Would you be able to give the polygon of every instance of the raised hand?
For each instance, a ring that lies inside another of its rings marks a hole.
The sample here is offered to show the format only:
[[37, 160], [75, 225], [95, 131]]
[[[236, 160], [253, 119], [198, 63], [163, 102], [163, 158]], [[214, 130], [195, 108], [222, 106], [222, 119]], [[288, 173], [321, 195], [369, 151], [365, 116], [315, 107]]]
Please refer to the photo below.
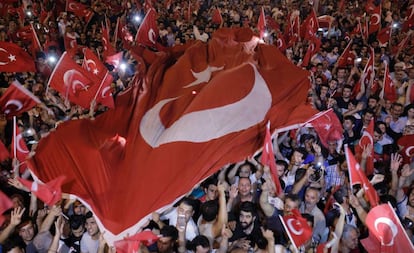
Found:
[[12, 210], [11, 215], [10, 224], [14, 226], [18, 226], [16, 225], [20, 224], [22, 216], [23, 216], [25, 209], [26, 208], [17, 207]]

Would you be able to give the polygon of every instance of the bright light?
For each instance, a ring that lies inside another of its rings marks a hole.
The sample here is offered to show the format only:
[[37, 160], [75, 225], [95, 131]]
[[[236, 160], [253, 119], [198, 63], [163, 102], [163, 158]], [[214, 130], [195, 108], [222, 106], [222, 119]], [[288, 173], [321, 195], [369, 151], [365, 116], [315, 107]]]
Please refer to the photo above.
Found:
[[47, 60], [48, 62], [54, 64], [52, 63], [56, 63], [57, 59], [56, 57], [52, 55], [53, 56], [48, 56]]
[[192, 92], [193, 95], [197, 94], [197, 93], [194, 89]]
[[398, 23], [395, 23], [391, 26], [394, 28], [398, 28], [399, 27]]
[[119, 66], [119, 68], [123, 71], [125, 71], [127, 67], [127, 64], [125, 63], [121, 63]]
[[32, 16], [32, 12], [31, 11], [27, 11], [26, 14], [27, 16], [31, 17]]
[[362, 58], [356, 58], [355, 62], [356, 61], [357, 62], [361, 62], [362, 60]]
[[141, 22], [141, 17], [138, 15], [134, 15], [133, 20], [137, 23]]
[[265, 38], [269, 36], [269, 34], [266, 30], [266, 32], [264, 32], [264, 36]]

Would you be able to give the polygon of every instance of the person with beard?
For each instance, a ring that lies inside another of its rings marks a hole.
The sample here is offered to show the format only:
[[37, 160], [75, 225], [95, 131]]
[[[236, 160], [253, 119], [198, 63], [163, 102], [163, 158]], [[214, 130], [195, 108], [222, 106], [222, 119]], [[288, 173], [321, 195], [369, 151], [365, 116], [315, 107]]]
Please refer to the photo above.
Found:
[[81, 215], [77, 215], [75, 214], [71, 216], [69, 220], [70, 228], [71, 231], [69, 237], [63, 240], [66, 245], [70, 248], [69, 252], [72, 253], [80, 253], [80, 242], [83, 235], [85, 231], [85, 216]]
[[245, 201], [240, 204], [239, 218], [236, 224], [236, 226], [233, 232], [233, 236], [229, 240], [230, 244], [230, 248], [241, 248], [245, 250], [252, 249], [258, 249], [256, 248], [265, 249], [267, 246], [267, 241], [263, 235], [260, 225], [255, 204], [249, 201]]

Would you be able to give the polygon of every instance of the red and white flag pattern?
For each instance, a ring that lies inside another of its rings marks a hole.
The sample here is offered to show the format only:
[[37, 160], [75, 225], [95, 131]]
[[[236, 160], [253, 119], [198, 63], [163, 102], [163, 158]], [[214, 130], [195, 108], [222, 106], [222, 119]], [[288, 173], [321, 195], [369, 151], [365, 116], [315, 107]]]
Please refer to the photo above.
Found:
[[35, 64], [31, 56], [23, 49], [17, 45], [13, 43], [7, 42], [0, 42], [0, 72], [36, 72]]
[[396, 101], [398, 97], [397, 94], [397, 89], [393, 81], [389, 72], [389, 67], [387, 62], [385, 60], [384, 62], [384, 69], [385, 67], [384, 73], [383, 86], [382, 90], [380, 94], [380, 98], [394, 102]]
[[72, 12], [77, 15], [75, 16], [82, 17], [83, 17], [87, 24], [91, 20], [94, 14], [92, 10], [88, 8], [88, 6], [78, 2], [74, 0], [66, 0], [66, 11]]
[[28, 156], [30, 152], [26, 144], [22, 134], [19, 129], [17, 125], [15, 125], [14, 128], [15, 129], [11, 143], [11, 156], [12, 158], [16, 158], [20, 163], [24, 162]]
[[390, 204], [383, 204], [377, 206], [370, 210], [366, 217], [366, 226], [368, 227], [370, 235], [376, 238], [379, 243], [376, 248], [375, 252], [380, 252], [389, 253], [394, 252], [399, 253], [414, 252], [414, 247], [406, 233], [400, 221], [393, 208]]
[[147, 231], [145, 230], [132, 236], [124, 238], [123, 240], [117, 241], [113, 244], [116, 248], [117, 252], [122, 253], [126, 253], [137, 252], [139, 251], [139, 247], [141, 243], [146, 246], [150, 246], [151, 245], [157, 241], [159, 237], [156, 235], [151, 231]]
[[[253, 51], [237, 50], [248, 41], [256, 41], [250, 28], [235, 29], [220, 29], [215, 32], [217, 41], [194, 44], [180, 53], [172, 54], [168, 58], [159, 58], [149, 65], [148, 71], [135, 76], [130, 89], [117, 96], [115, 108], [100, 115], [94, 120], [79, 120], [66, 122], [39, 142], [35, 156], [29, 160], [30, 170], [43, 182], [50, 181], [58, 175], [66, 175], [71, 182], [63, 185], [63, 191], [83, 198], [94, 213], [101, 229], [107, 231], [107, 237], [119, 240], [139, 228], [148, 214], [170, 203], [193, 188], [193, 186], [231, 161], [239, 161], [260, 149], [264, 143], [256, 141], [268, 120], [271, 124], [271, 130], [303, 123], [316, 112], [305, 103], [309, 86], [308, 72], [295, 66], [274, 46], [259, 43]], [[146, 48], [141, 58], [148, 59], [159, 55]], [[227, 40], [236, 36], [245, 38], [243, 43]], [[113, 192], [123, 191], [123, 199]], [[229, 50], [238, 54], [228, 55]], [[157, 178], [156, 186], [151, 178]], [[143, 173], [143, 168], [151, 168]], [[112, 148], [107, 150], [108, 142]], [[175, 168], [180, 168], [179, 174]]]
[[353, 43], [353, 40], [350, 40], [348, 44], [341, 55], [338, 57], [337, 62], [338, 67], [345, 67], [349, 65], [353, 65], [355, 60], [356, 56], [351, 50], [351, 47]]
[[306, 219], [302, 217], [298, 210], [297, 209], [293, 209], [291, 214], [289, 215], [279, 216], [284, 227], [291, 241], [295, 247], [297, 249], [311, 239], [313, 233], [312, 229], [308, 224]]
[[361, 169], [360, 165], [356, 160], [350, 149], [346, 145], [345, 150], [345, 154], [347, 161], [349, 174], [349, 178], [351, 187], [358, 184], [362, 186], [365, 192], [365, 195], [369, 202], [371, 207], [372, 208], [378, 205], [379, 201], [379, 198], [377, 193], [365, 174]]
[[9, 87], [6, 91], [0, 98], [0, 104], [1, 112], [5, 114], [7, 118], [11, 118], [12, 116], [16, 116], [21, 114], [31, 109], [42, 102], [28, 90], [16, 80], [11, 83]]
[[[357, 145], [355, 145], [355, 152], [357, 157], [359, 161], [361, 161], [363, 150], [369, 145], [374, 145], [373, 141], [374, 129], [374, 120], [371, 120], [368, 126], [364, 129], [363, 134], [359, 141]], [[372, 148], [371, 152], [367, 158], [366, 159], [366, 175], [372, 175], [374, 171], [374, 148]]]
[[52, 206], [62, 199], [62, 192], [61, 188], [64, 181], [66, 177], [64, 176], [60, 176], [56, 178], [46, 183], [47, 184], [40, 183], [36, 181], [30, 181], [22, 178], [18, 178], [18, 180], [42, 201], [49, 206]]
[[321, 112], [317, 114], [308, 121], [314, 128], [320, 138], [321, 142], [323, 146], [328, 147], [328, 141], [336, 141], [340, 140], [343, 136], [343, 130], [342, 125], [337, 116], [331, 108], [329, 110]]
[[139, 44], [151, 47], [155, 47], [157, 45], [157, 41], [159, 34], [159, 32], [156, 20], [157, 18], [157, 14], [155, 10], [156, 9], [150, 8], [146, 14], [137, 32], [135, 39], [138, 45]]
[[376, 6], [372, 12], [370, 16], [369, 24], [368, 33], [371, 34], [380, 30], [381, 26], [381, 4], [377, 6]]
[[389, 43], [391, 36], [391, 25], [388, 26], [380, 30], [377, 35], [377, 39], [380, 43], [382, 45], [386, 45], [384, 44]]
[[263, 38], [266, 30], [266, 19], [263, 5], [261, 8], [261, 9], [257, 25], [257, 30], [258, 28], [260, 38]]
[[261, 162], [263, 166], [268, 166], [270, 170], [272, 179], [275, 185], [275, 192], [276, 196], [284, 192], [283, 191], [280, 182], [276, 166], [276, 163], [273, 150], [273, 146], [270, 131], [270, 123], [268, 123], [266, 127], [265, 137], [263, 147], [261, 158]]
[[51, 75], [49, 80], [48, 85], [56, 90], [66, 98], [70, 101], [81, 106], [86, 109], [88, 109], [95, 93], [88, 92], [93, 84], [95, 83], [90, 79], [88, 71], [84, 69], [73, 60], [68, 53], [64, 52], [55, 67]]

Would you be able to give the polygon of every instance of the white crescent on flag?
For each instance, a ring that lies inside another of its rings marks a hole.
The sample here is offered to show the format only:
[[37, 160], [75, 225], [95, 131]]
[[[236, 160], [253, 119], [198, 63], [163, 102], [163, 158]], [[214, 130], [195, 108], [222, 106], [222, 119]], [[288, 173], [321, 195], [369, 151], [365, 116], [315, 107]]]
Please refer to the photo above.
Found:
[[15, 105], [16, 107], [16, 109], [12, 111], [17, 112], [22, 109], [23, 105], [21, 101], [14, 99], [12, 99], [6, 102], [8, 103], [5, 104], [5, 108], [6, 108], [4, 111], [5, 114], [9, 114], [11, 111], [11, 109], [8, 109], [9, 105]]
[[[270, 92], [265, 81], [253, 64], [248, 64], [254, 69], [255, 78], [253, 87], [247, 95], [237, 102], [220, 107], [193, 112], [186, 114], [181, 117], [168, 128], [163, 125], [159, 114], [162, 108], [168, 103], [179, 98], [179, 97], [164, 99], [160, 101], [152, 108], [146, 112], [142, 119], [140, 126], [140, 131], [143, 138], [150, 146], [154, 148], [164, 144], [180, 141], [185, 141], [197, 143], [206, 142], [223, 136], [232, 133], [246, 129], [259, 123], [263, 120], [271, 105], [272, 99]], [[234, 124], [230, 124], [233, 119], [242, 112], [248, 116], [242, 123]]]
[[[373, 13], [370, 21], [372, 22], [371, 25], [378, 25], [380, 22], [380, 18], [379, 14], [375, 13], [374, 15]], [[372, 21], [374, 20], [375, 17], [376, 22]]]
[[384, 224], [391, 229], [392, 237], [390, 241], [388, 242], [384, 242], [384, 240], [383, 236], [380, 236], [381, 240], [381, 244], [385, 246], [392, 246], [394, 243], [394, 239], [397, 235], [398, 233], [398, 229], [396, 224], [390, 219], [386, 217], [380, 217], [375, 220], [374, 225], [375, 229], [379, 234], [383, 234], [378, 229], [379, 224]]
[[155, 39], [156, 35], [155, 31], [151, 28], [152, 29], [149, 29], [148, 33], [148, 37], [150, 41], [154, 44], [156, 43]]
[[25, 150], [21, 147], [20, 143], [22, 139], [23, 138], [21, 133], [17, 135], [16, 138], [16, 148], [19, 152], [24, 153], [29, 153], [29, 151]]
[[76, 70], [69, 70], [65, 72], [63, 77], [65, 86], [72, 88], [73, 92], [75, 93], [79, 85], [81, 88], [81, 90], [86, 90], [89, 86], [83, 83], [78, 79], [76, 79], [76, 75], [81, 76], [82, 76], [82, 74]]
[[298, 230], [296, 229], [292, 223], [296, 221], [295, 219], [291, 218], [289, 218], [286, 223], [286, 224], [288, 227], [290, 231], [291, 232], [296, 235], [298, 236], [302, 234], [304, 230], [302, 229], [304, 228], [302, 228]]

